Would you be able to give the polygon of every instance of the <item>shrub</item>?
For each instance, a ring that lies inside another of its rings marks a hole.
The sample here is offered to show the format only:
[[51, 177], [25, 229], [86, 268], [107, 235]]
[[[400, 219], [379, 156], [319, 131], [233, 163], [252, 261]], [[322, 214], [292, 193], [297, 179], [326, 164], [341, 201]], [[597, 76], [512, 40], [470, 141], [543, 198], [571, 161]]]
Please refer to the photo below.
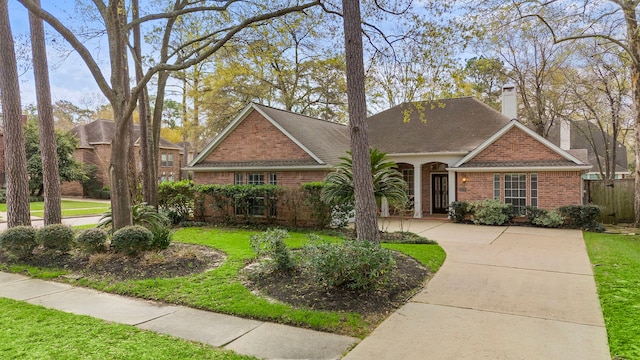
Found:
[[159, 208], [166, 213], [171, 220], [173, 224], [177, 224], [183, 221], [189, 220], [190, 216], [194, 213], [194, 203], [196, 186], [192, 180], [182, 180], [180, 181], [167, 181], [163, 182], [158, 185], [158, 196]]
[[71, 227], [63, 224], [50, 224], [38, 230], [36, 236], [36, 242], [48, 249], [65, 252], [70, 250], [74, 239], [74, 232]]
[[289, 236], [287, 231], [282, 229], [270, 229], [260, 234], [255, 234], [250, 237], [250, 244], [254, 252], [260, 257], [267, 257], [275, 266], [276, 271], [289, 272], [295, 268], [295, 263], [291, 255], [289, 248], [286, 246], [285, 241]]
[[[367, 241], [352, 240], [341, 243], [326, 243], [318, 242], [304, 247], [304, 252], [307, 271], [310, 271], [314, 279], [326, 286], [339, 288], [344, 287], [354, 290], [369, 290], [388, 280], [395, 265], [395, 261], [390, 250], [382, 248], [379, 244]], [[312, 237], [318, 240], [318, 236]]]
[[2, 188], [0, 190], [0, 203], [6, 203], [6, 189]]
[[539, 209], [538, 216], [532, 219], [531, 223], [538, 226], [551, 228], [555, 228], [559, 227], [563, 225], [565, 220], [563, 216], [556, 210], [547, 211], [545, 210]]
[[[146, 204], [147, 203], [139, 203], [132, 206], [132, 216], [134, 225], [140, 225], [150, 229], [159, 226], [164, 226], [170, 221], [165, 215], [158, 213], [154, 207]], [[103, 214], [99, 222], [98, 227], [105, 228], [110, 228], [112, 225], [112, 211], [110, 210]]]
[[20, 258], [24, 258], [29, 256], [37, 245], [36, 240], [36, 235], [37, 231], [33, 228], [29, 226], [17, 226], [8, 229], [1, 233], [0, 234], [0, 247], [13, 256]]
[[462, 201], [454, 201], [449, 205], [448, 212], [449, 217], [455, 221], [453, 222], [459, 223], [463, 221], [465, 216], [469, 213], [469, 203]]
[[311, 209], [312, 213], [312, 217], [316, 222], [318, 226], [323, 227], [329, 226], [331, 222], [331, 206], [323, 201], [321, 197], [322, 188], [325, 186], [325, 182], [312, 182], [310, 183], [305, 183], [301, 185], [307, 195], [305, 202]]
[[472, 211], [471, 219], [475, 224], [492, 225], [502, 225], [512, 219], [513, 215], [512, 204], [506, 204], [499, 200], [495, 199], [496, 200], [485, 200], [477, 202], [473, 202], [471, 205]]
[[171, 244], [173, 237], [173, 231], [167, 226], [157, 226], [150, 229], [150, 230], [153, 235], [152, 243], [151, 244], [150, 249], [158, 250], [162, 250], [167, 248]]
[[338, 204], [333, 206], [331, 212], [332, 219], [331, 222], [331, 226], [338, 228], [342, 228], [346, 227], [349, 223], [350, 219], [354, 217], [355, 215], [354, 211], [355, 207], [352, 202], [344, 202], [346, 203]]
[[569, 225], [573, 227], [580, 228], [589, 231], [599, 232], [604, 231], [604, 228], [597, 220], [601, 212], [601, 208], [595, 205], [574, 205], [570, 206], [566, 206], [559, 208], [560, 213], [568, 218]]
[[114, 250], [128, 255], [136, 255], [140, 252], [148, 250], [151, 248], [153, 241], [153, 233], [148, 229], [139, 225], [135, 225], [122, 228], [114, 232], [111, 241], [111, 245]]
[[80, 232], [79, 233], [76, 238], [76, 242], [79, 248], [87, 253], [94, 253], [106, 251], [107, 247], [106, 243], [108, 235], [106, 231], [102, 229], [98, 228], [94, 228], [90, 229], [87, 229]]

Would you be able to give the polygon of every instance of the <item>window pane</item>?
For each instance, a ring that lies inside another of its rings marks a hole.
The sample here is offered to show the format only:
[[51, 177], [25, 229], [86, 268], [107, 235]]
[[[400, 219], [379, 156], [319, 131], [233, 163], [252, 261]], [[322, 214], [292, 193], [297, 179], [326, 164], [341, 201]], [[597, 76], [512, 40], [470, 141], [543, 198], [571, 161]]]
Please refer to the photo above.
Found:
[[526, 174], [505, 174], [505, 200], [504, 198], [505, 203], [513, 205], [514, 213], [519, 214], [524, 214], [524, 208], [526, 205], [526, 197], [527, 193], [526, 184]]

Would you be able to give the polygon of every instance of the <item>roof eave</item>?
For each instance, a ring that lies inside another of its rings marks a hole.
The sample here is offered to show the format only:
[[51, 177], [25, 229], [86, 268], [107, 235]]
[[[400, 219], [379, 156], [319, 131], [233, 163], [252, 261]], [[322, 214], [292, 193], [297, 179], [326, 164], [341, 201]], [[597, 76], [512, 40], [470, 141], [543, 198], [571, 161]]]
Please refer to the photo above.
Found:
[[186, 171], [201, 172], [226, 172], [249, 171], [300, 171], [307, 170], [305, 171], [314, 170], [333, 170], [335, 167], [328, 165], [320, 165], [316, 166], [270, 166], [248, 167], [192, 167], [190, 166], [184, 167], [180, 170]]
[[448, 171], [459, 172], [489, 172], [493, 171], [498, 172], [506, 172], [504, 171], [514, 172], [527, 171], [525, 172], [540, 171], [586, 171], [591, 169], [593, 167], [590, 165], [578, 165], [574, 166], [525, 166], [503, 167], [451, 167], [447, 168]]

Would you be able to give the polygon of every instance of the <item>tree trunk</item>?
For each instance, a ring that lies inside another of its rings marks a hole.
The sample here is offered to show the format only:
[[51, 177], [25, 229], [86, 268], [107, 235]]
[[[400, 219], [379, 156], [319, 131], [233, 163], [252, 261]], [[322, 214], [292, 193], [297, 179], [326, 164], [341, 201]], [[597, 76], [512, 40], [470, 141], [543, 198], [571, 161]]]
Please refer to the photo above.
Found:
[[[43, 21], [30, 12], [29, 16], [35, 85], [36, 85], [38, 117], [39, 123], [40, 146], [43, 177], [44, 205], [44, 225], [61, 223], [61, 203], [60, 180], [54, 124], [47, 59]], [[34, 0], [35, 4], [40, 5], [40, 0]]]
[[368, 134], [364, 77], [364, 70], [360, 4], [358, 0], [342, 0], [343, 9], [346, 63], [348, 109], [349, 115], [354, 188], [356, 232], [358, 239], [379, 242], [380, 238], [377, 221], [377, 209], [374, 192], [368, 138]]
[[113, 109], [116, 129], [111, 146], [111, 160], [109, 168], [112, 212], [112, 223], [114, 230], [127, 226], [132, 225], [131, 200], [129, 188], [129, 155], [132, 124], [131, 117], [126, 111], [131, 98], [127, 97], [129, 85], [127, 54], [126, 10], [122, 0], [113, 0], [109, 4], [105, 18], [109, 40], [109, 47], [111, 63], [111, 81], [113, 88], [113, 97], [109, 99]]
[[21, 111], [19, 84], [13, 39], [11, 31], [8, 10], [7, 0], [0, 0], [0, 55], [0, 86], [3, 115], [7, 193], [7, 219], [9, 228], [21, 225], [31, 226], [30, 216], [28, 180], [26, 158]]

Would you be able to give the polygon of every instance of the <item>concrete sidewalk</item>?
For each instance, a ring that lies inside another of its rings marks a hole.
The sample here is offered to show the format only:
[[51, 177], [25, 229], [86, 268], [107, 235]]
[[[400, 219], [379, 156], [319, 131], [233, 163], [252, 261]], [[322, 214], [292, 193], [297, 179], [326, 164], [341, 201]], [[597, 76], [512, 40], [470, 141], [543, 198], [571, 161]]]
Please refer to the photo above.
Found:
[[520, 227], [497, 227], [466, 225], [444, 222], [413, 220], [408, 230], [438, 241], [447, 253], [446, 262], [423, 291], [387, 319], [368, 337], [353, 349], [345, 358], [349, 360], [366, 359], [575, 359], [610, 359], [607, 337], [591, 266], [581, 232], [576, 230], [561, 230]]
[[136, 327], [232, 350], [238, 353], [269, 359], [338, 359], [360, 339], [260, 321], [246, 319], [178, 306], [124, 297], [53, 282], [48, 282], [19, 275], [0, 272], [0, 296], [77, 314], [87, 315], [109, 321], [131, 325]]
[[[93, 216], [71, 217], [62, 218], [62, 222], [67, 225], [74, 226], [89, 225], [98, 223], [101, 217], [101, 215], [97, 216]], [[40, 218], [32, 217], [32, 226], [37, 227], [44, 227], [44, 220]], [[0, 222], [0, 231], [7, 229], [6, 217], [2, 217], [3, 221]]]

